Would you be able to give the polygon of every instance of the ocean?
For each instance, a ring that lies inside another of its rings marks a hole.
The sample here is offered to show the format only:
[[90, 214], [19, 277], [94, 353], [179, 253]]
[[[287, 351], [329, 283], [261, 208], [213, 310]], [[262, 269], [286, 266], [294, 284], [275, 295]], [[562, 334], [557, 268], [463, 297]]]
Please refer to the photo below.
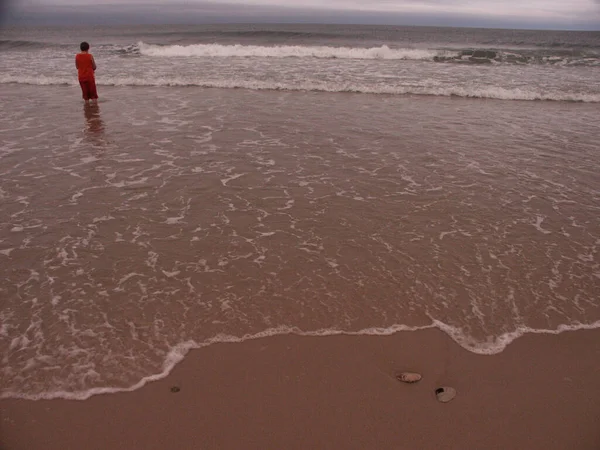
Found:
[[[94, 394], [131, 390], [166, 375], [190, 348], [280, 334], [383, 334], [437, 327], [470, 352], [496, 354], [521, 335], [600, 327], [600, 33], [584, 32], [336, 25], [201, 25], [189, 26], [62, 28], [3, 28], [0, 37], [0, 397], [85, 399]], [[82, 40], [88, 40], [97, 63], [98, 106], [83, 106], [73, 59]]]
[[270, 25], [216, 26], [61, 28], [3, 29], [0, 35], [1, 67], [0, 82], [39, 85], [74, 85], [72, 57], [81, 40], [88, 39], [99, 63], [98, 80], [101, 85], [118, 86], [184, 86], [337, 92], [355, 92], [396, 95], [405, 94], [491, 98], [514, 100], [562, 100], [600, 102], [600, 81], [597, 73], [600, 62], [600, 34], [595, 32], [538, 31], [376, 26]]

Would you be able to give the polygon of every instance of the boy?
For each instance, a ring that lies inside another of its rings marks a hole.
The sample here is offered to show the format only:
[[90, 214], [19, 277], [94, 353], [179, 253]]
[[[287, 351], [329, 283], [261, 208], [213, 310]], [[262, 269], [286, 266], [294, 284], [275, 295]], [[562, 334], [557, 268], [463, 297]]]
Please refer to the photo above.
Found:
[[81, 53], [77, 53], [75, 62], [78, 73], [78, 77], [82, 92], [83, 99], [87, 105], [90, 100], [97, 100], [98, 98], [95, 82], [94, 72], [96, 69], [96, 65], [93, 56], [88, 51], [90, 47], [87, 42], [82, 42], [80, 45]]

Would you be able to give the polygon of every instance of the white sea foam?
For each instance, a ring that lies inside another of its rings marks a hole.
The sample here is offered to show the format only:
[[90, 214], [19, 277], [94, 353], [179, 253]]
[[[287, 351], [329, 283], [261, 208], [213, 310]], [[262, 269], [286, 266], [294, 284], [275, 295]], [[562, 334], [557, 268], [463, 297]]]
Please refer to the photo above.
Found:
[[162, 46], [140, 42], [136, 45], [142, 55], [154, 57], [228, 57], [297, 58], [376, 59], [401, 60], [432, 60], [437, 57], [449, 58], [458, 56], [459, 52], [441, 50], [405, 48], [393, 49], [385, 45], [379, 47], [365, 48], [318, 46], [266, 46], [244, 45], [196, 44], [184, 46], [180, 45], [172, 45]]
[[386, 336], [405, 331], [414, 331], [437, 328], [444, 332], [457, 343], [467, 350], [480, 355], [493, 355], [501, 352], [511, 343], [518, 338], [526, 334], [558, 334], [569, 331], [588, 330], [600, 328], [600, 321], [588, 324], [576, 323], [568, 325], [564, 324], [553, 330], [519, 327], [512, 332], [508, 332], [496, 337], [490, 337], [488, 341], [481, 343], [467, 336], [458, 328], [434, 319], [431, 324], [422, 326], [410, 326], [397, 324], [389, 327], [376, 327], [364, 329], [357, 331], [346, 331], [335, 329], [323, 329], [311, 331], [304, 331], [294, 327], [283, 326], [267, 329], [258, 333], [239, 336], [220, 334], [201, 342], [191, 340], [183, 342], [171, 347], [164, 360], [161, 372], [144, 377], [132, 386], [124, 388], [104, 387], [73, 392], [58, 390], [33, 394], [5, 391], [0, 394], [0, 398], [17, 398], [31, 400], [53, 399], [60, 398], [72, 400], [85, 400], [95, 395], [134, 391], [142, 387], [147, 383], [167, 377], [172, 370], [187, 354], [190, 350], [203, 348], [213, 344], [222, 343], [238, 343], [250, 340], [282, 335], [316, 336], [321, 337], [339, 335], [357, 336], [361, 335]]
[[552, 334], [556, 335], [569, 331], [590, 330], [600, 328], [600, 321], [586, 324], [582, 323], [564, 324], [560, 325], [554, 330], [544, 329], [537, 329], [524, 326], [517, 327], [514, 331], [508, 332], [496, 337], [490, 337], [487, 342], [479, 342], [464, 334], [464, 332], [458, 328], [446, 324], [438, 320], [434, 320], [432, 325], [448, 334], [451, 338], [465, 349], [477, 354], [488, 355], [496, 354], [501, 352], [511, 343], [517, 339], [527, 334]]
[[[572, 93], [561, 91], [554, 92], [550, 91], [543, 92], [533, 88], [514, 88], [510, 89], [490, 86], [475, 86], [468, 88], [460, 86], [405, 86], [307, 81], [299, 83], [294, 81], [288, 83], [238, 79], [206, 80], [197, 79], [193, 80], [182, 78], [175, 76], [169, 77], [152, 77], [146, 78], [124, 77], [103, 77], [97, 80], [97, 84], [105, 86], [150, 86], [183, 87], [193, 86], [208, 88], [238, 88], [254, 90], [268, 90], [334, 92], [341, 92], [394, 95], [416, 95], [495, 99], [532, 101], [537, 100], [600, 103], [600, 94], [592, 93]], [[78, 83], [70, 77], [39, 77], [4, 75], [0, 75], [0, 84], [61, 85], [70, 85], [74, 86]]]

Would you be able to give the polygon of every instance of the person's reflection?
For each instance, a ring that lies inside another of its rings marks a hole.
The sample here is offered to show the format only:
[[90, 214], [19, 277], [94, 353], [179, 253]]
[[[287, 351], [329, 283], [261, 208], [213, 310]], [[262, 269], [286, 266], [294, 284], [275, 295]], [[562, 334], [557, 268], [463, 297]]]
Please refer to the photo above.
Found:
[[85, 137], [94, 145], [105, 145], [104, 136], [105, 127], [100, 115], [100, 111], [97, 102], [84, 104], [84, 115], [86, 122]]

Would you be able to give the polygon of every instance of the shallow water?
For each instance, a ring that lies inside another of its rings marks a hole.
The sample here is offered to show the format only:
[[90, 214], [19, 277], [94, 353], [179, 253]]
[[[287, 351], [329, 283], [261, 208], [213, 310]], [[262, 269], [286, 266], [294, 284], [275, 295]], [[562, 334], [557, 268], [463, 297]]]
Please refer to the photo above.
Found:
[[343, 332], [375, 333], [438, 326], [471, 351], [494, 354], [522, 333], [600, 326], [600, 175], [597, 138], [600, 128], [596, 105], [564, 102], [525, 102], [435, 97], [163, 87], [101, 87], [99, 107], [83, 108], [76, 86], [0, 85], [3, 106], [0, 110], [0, 339], [2, 396], [86, 398], [89, 394], [130, 388], [165, 373], [190, 348], [216, 341], [287, 332], [329, 334]]

